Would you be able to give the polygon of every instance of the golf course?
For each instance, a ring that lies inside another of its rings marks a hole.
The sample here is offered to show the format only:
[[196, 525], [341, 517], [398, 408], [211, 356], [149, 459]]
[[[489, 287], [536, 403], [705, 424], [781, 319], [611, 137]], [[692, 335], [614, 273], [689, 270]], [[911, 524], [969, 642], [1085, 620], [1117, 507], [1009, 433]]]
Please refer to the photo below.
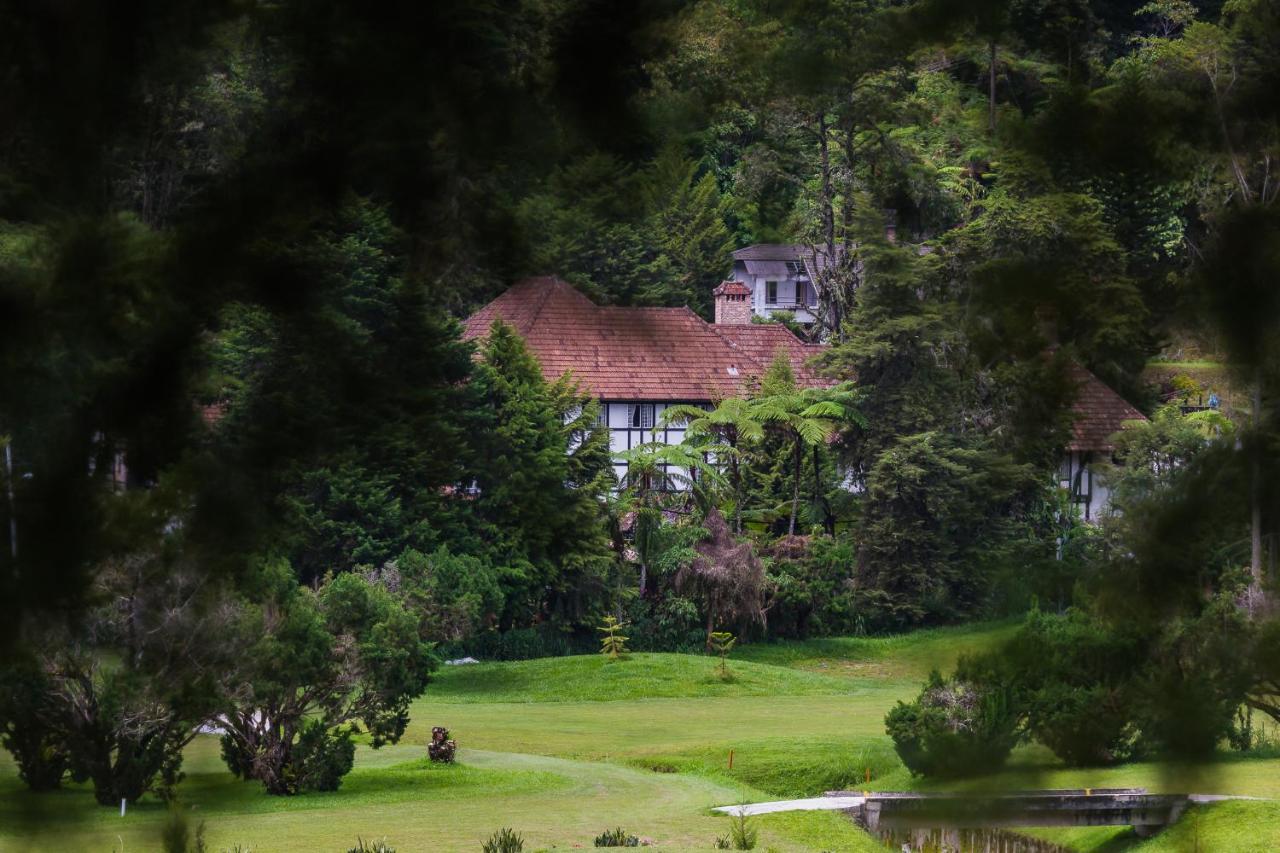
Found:
[[[199, 735], [187, 750], [178, 797], [193, 826], [203, 820], [208, 850], [345, 851], [361, 840], [385, 840], [399, 851], [477, 851], [494, 830], [510, 826], [524, 837], [526, 850], [589, 848], [598, 834], [618, 826], [663, 851], [709, 850], [728, 832], [729, 818], [709, 811], [713, 806], [814, 795], [838, 787], [905, 791], [918, 786], [896, 757], [883, 725], [884, 714], [898, 700], [912, 697], [931, 667], [949, 667], [960, 653], [987, 649], [1015, 630], [1011, 623], [920, 632], [891, 638], [854, 638], [743, 646], [729, 659], [730, 680], [722, 680], [715, 657], [638, 653], [620, 661], [588, 656], [442, 667], [426, 694], [413, 704], [410, 730], [399, 744], [376, 750], [360, 745], [356, 767], [337, 792], [273, 798], [255, 782], [237, 780], [225, 769], [216, 736]], [[70, 784], [46, 795], [27, 792], [6, 755], [0, 767], [0, 849], [7, 851], [154, 851], [169, 815], [167, 806], [151, 797], [129, 806], [126, 816], [96, 805], [86, 785]], [[1202, 791], [1280, 799], [1280, 759], [1223, 753], [1215, 763], [1184, 768], [1140, 762], [1108, 768], [1067, 770], [1041, 747], [1022, 747], [1001, 774], [965, 780], [971, 789], [1144, 786], [1153, 791]], [[1031, 830], [1027, 833], [1080, 851], [1271, 850], [1280, 845], [1280, 802], [1240, 801], [1192, 809], [1178, 824], [1153, 839], [1139, 840], [1129, 829]], [[852, 851], [885, 849], [839, 812], [795, 812], [753, 818], [762, 851]], [[425, 750], [433, 724], [447, 726], [459, 745], [457, 764], [431, 764]]]

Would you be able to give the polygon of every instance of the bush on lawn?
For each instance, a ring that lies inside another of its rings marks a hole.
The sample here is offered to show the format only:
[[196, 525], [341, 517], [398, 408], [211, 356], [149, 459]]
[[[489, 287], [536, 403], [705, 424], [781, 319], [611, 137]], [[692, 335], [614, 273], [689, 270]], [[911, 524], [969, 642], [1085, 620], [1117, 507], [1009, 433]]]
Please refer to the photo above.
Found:
[[510, 828], [502, 828], [494, 833], [482, 846], [483, 853], [523, 853], [524, 847], [523, 837]]
[[65, 741], [54, 725], [55, 704], [51, 696], [50, 678], [33, 662], [8, 666], [0, 671], [0, 745], [12, 755], [18, 767], [18, 776], [34, 791], [49, 791], [58, 787], [69, 766], [70, 760]]
[[387, 843], [385, 838], [379, 841], [367, 841], [358, 837], [356, 846], [349, 849], [348, 853], [396, 853], [396, 849]]
[[190, 819], [186, 811], [176, 807], [171, 807], [168, 817], [161, 829], [161, 847], [164, 853], [205, 853], [207, 847], [204, 839], [205, 821], [200, 821], [192, 831]]
[[597, 848], [616, 847], [638, 847], [640, 842], [637, 836], [627, 834], [620, 826], [614, 829], [607, 830], [595, 838], [593, 846]]
[[1009, 685], [1021, 695], [1026, 711], [1028, 733], [1071, 766], [1108, 764], [1132, 758], [1138, 741], [1132, 680], [1142, 658], [1136, 638], [1118, 635], [1077, 609], [1060, 615], [1032, 612], [1017, 635], [1004, 650], [999, 667], [1003, 672], [995, 679]]
[[958, 676], [947, 681], [935, 670], [918, 698], [910, 703], [899, 702], [886, 716], [886, 729], [902, 762], [914, 775], [952, 777], [991, 771], [1001, 767], [1020, 738], [1019, 717], [1009, 691], [985, 686]]
[[303, 791], [335, 791], [339, 789], [342, 780], [351, 770], [354, 764], [355, 746], [351, 739], [352, 730], [348, 727], [341, 727], [329, 732], [321, 721], [312, 721], [305, 726], [294, 749], [294, 759], [297, 770], [297, 787]]
[[283, 795], [309, 790], [333, 791], [353, 765], [354, 747], [349, 738], [359, 723], [370, 734], [372, 748], [399, 741], [408, 722], [408, 703], [423, 692], [436, 662], [430, 645], [422, 640], [420, 618], [407, 603], [402, 586], [351, 573], [328, 578], [316, 591], [299, 585], [285, 562], [262, 565], [257, 599], [241, 606], [240, 636], [254, 638], [245, 649], [232, 682], [225, 691], [227, 708], [219, 717], [224, 730], [223, 754], [232, 773], [261, 781], [269, 793]]

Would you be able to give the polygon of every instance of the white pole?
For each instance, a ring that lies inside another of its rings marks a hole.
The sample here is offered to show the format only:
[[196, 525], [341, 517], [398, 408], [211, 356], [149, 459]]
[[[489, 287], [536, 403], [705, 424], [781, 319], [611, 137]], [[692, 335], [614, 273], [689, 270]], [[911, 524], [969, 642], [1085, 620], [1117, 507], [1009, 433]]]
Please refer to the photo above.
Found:
[[126, 799], [122, 797], [120, 804], [120, 816], [124, 817], [126, 813]]

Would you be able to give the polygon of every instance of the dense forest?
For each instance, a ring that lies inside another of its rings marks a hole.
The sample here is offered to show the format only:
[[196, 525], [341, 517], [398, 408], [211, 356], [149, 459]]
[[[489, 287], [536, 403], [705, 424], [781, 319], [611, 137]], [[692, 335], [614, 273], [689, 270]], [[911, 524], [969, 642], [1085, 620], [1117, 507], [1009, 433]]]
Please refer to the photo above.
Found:
[[[1272, 603], [1280, 510], [1280, 205], [1280, 6], [1267, 0], [1116, 2], [1081, 0], [506, 0], [497, 3], [173, 2], [112, 6], [87, 1], [8, 8], [0, 179], [0, 436], [6, 455], [0, 562], [0, 736], [34, 789], [89, 778], [102, 804], [171, 790], [196, 725], [219, 716], [227, 766], [278, 794], [335, 788], [352, 763], [354, 732], [394, 743], [440, 656], [527, 657], [592, 649], [604, 617], [623, 619], [636, 649], [700, 651], [718, 629], [752, 639], [875, 632], [1031, 612], [1014, 648], [934, 683], [890, 725], [924, 773], [1000, 748], [1018, 726], [1070, 759], [1107, 761], [1145, 750], [1200, 752], [1238, 730], [1243, 707], [1280, 718], [1280, 626]], [[638, 475], [670, 461], [702, 474], [675, 493], [640, 475], [619, 490], [592, 402], [568, 379], [548, 382], [518, 335], [498, 325], [481, 345], [463, 342], [461, 320], [523, 275], [559, 275], [602, 304], [688, 306], [706, 316], [735, 249], [757, 242], [804, 242], [837, 259], [820, 274], [822, 368], [835, 387], [814, 393], [777, 362], [752, 396], [688, 412], [688, 447], [642, 446], [626, 460]], [[1078, 363], [1147, 413], [1101, 467], [1114, 508], [1100, 525], [1082, 523], [1058, 486]], [[1195, 380], [1153, 385], [1143, 367], [1173, 347], [1205, 352], [1228, 364], [1239, 401], [1230, 411], [1183, 413]], [[952, 725], [931, 703], [946, 691], [1008, 692], [988, 741], [943, 748], [929, 732]]]

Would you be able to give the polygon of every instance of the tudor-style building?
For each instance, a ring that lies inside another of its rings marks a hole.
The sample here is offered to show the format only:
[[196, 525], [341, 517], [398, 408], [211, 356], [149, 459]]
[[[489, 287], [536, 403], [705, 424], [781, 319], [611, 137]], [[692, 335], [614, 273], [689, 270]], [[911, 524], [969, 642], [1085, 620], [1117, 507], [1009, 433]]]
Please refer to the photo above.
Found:
[[[668, 406], [679, 403], [709, 406], [728, 397], [749, 394], [779, 352], [788, 357], [798, 383], [805, 387], [825, 387], [833, 383], [815, 372], [811, 359], [825, 347], [803, 342], [780, 323], [754, 323], [753, 290], [743, 281], [725, 281], [714, 290], [715, 322], [709, 323], [687, 308], [598, 306], [567, 282], [554, 277], [523, 279], [465, 321], [464, 339], [482, 338], [499, 318], [516, 329], [539, 362], [548, 382], [570, 372], [584, 392], [601, 402], [600, 425], [610, 430], [611, 448], [617, 454], [653, 439], [653, 429]], [[1072, 362], [1068, 368], [1076, 389], [1072, 438], [1064, 451], [1058, 479], [1085, 521], [1097, 521], [1108, 500], [1107, 489], [1089, 466], [1110, 457], [1114, 450], [1113, 435], [1143, 415], [1087, 369]], [[685, 429], [671, 425], [657, 436], [668, 444], [683, 441]], [[625, 463], [615, 456], [615, 472], [620, 482], [625, 473]]]
[[1091, 465], [1110, 459], [1116, 448], [1112, 437], [1134, 421], [1147, 421], [1145, 416], [1089, 370], [1071, 361], [1066, 369], [1074, 386], [1072, 436], [1068, 443], [1059, 468], [1059, 485], [1068, 492], [1071, 502], [1078, 507], [1083, 521], [1097, 522], [1109, 501], [1109, 491], [1102, 479], [1096, 476]]
[[[666, 407], [679, 403], [709, 406], [724, 398], [749, 394], [779, 352], [788, 358], [798, 383], [807, 388], [831, 384], [816, 374], [809, 360], [824, 347], [804, 343], [781, 324], [753, 324], [748, 289], [740, 282], [725, 282], [714, 290], [716, 323], [708, 323], [688, 308], [598, 306], [567, 282], [554, 277], [523, 279], [466, 320], [464, 339], [482, 338], [497, 319], [511, 325], [524, 339], [549, 382], [569, 372], [583, 391], [601, 402], [600, 425], [610, 429], [611, 448], [616, 454], [653, 439], [652, 431]], [[658, 437], [671, 444], [684, 440], [684, 429], [673, 426], [662, 431]], [[626, 465], [615, 456], [615, 474], [622, 480]]]

